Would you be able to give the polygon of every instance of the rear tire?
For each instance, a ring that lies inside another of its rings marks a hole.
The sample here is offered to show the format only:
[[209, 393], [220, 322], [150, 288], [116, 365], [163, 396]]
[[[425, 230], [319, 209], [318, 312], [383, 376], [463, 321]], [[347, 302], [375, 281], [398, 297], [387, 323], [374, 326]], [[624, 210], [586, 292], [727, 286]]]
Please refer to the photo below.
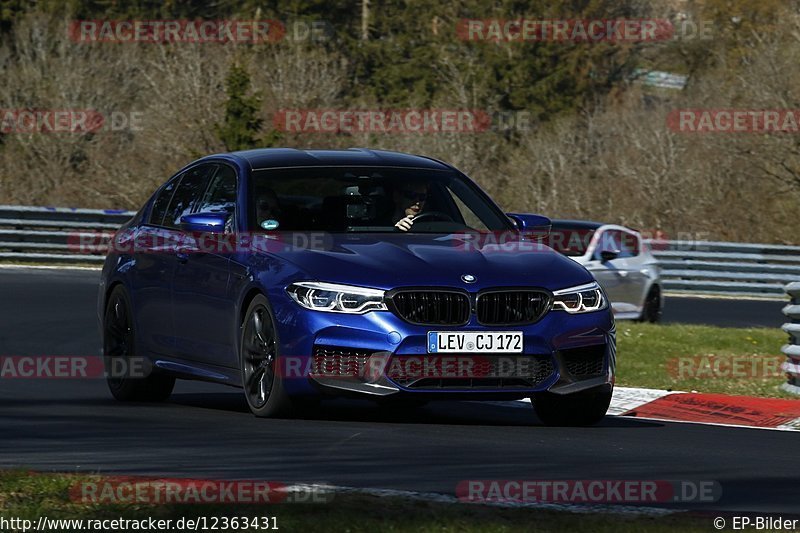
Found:
[[[113, 289], [108, 299], [104, 316], [103, 339], [103, 360], [109, 389], [114, 398], [120, 401], [136, 401], [163, 402], [171, 395], [175, 382], [175, 378], [165, 375], [152, 372], [152, 366], [146, 358], [136, 358], [136, 338], [129, 299], [121, 284]], [[149, 374], [145, 377], [131, 376], [132, 371], [137, 372], [142, 370]]]
[[548, 426], [589, 426], [600, 422], [605, 416], [610, 405], [612, 394], [612, 390], [599, 390], [595, 389], [566, 395], [560, 395], [549, 392], [536, 393], [532, 399], [532, 404], [536, 414], [543, 423]]
[[649, 291], [644, 303], [641, 317], [639, 321], [644, 322], [655, 323], [659, 321], [662, 313], [660, 288], [658, 286], [654, 286]]
[[239, 346], [243, 388], [248, 406], [253, 414], [258, 417], [284, 417], [292, 414], [292, 401], [284, 389], [283, 380], [278, 371], [279, 343], [274, 317], [266, 297], [259, 294], [253, 299], [244, 315]]

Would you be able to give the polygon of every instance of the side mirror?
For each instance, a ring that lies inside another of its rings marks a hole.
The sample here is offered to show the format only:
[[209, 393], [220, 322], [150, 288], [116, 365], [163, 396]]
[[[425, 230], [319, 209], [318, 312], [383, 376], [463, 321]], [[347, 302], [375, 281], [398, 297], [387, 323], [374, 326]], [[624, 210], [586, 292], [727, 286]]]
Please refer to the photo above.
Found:
[[180, 226], [183, 231], [193, 233], [197, 232], [204, 233], [224, 233], [226, 224], [230, 214], [222, 212], [211, 212], [209, 213], [199, 213], [182, 216], [180, 220]]
[[525, 235], [540, 241], [546, 239], [550, 233], [552, 225], [551, 219], [542, 215], [513, 213], [505, 213], [514, 223], [519, 231]]
[[616, 259], [620, 254], [620, 250], [604, 250], [600, 252], [601, 262], [607, 262]]

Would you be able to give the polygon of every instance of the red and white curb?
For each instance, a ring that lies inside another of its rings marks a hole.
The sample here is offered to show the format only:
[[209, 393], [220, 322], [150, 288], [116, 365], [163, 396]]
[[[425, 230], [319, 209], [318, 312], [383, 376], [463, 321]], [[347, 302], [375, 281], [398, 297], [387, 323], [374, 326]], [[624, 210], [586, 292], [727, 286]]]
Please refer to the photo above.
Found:
[[656, 389], [619, 387], [615, 387], [612, 397], [612, 401], [608, 411], [609, 415], [623, 416], [638, 408], [656, 401], [671, 394], [683, 394], [679, 392]]
[[629, 388], [616, 388], [608, 414], [651, 419], [765, 429], [796, 431], [800, 430], [800, 400], [742, 396]]
[[[800, 431], [800, 400], [772, 398], [763, 398], [662, 390], [641, 388], [615, 387], [608, 415], [678, 422], [788, 431]], [[517, 406], [526, 407], [530, 401], [526, 399], [514, 402]]]

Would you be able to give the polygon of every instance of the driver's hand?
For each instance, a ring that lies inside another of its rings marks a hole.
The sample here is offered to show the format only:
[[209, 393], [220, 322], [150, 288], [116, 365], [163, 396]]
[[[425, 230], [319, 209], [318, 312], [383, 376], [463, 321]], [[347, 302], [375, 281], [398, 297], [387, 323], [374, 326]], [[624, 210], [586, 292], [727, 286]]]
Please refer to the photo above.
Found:
[[413, 225], [413, 221], [414, 215], [409, 215], [399, 221], [395, 224], [395, 227], [404, 232], [409, 231]]

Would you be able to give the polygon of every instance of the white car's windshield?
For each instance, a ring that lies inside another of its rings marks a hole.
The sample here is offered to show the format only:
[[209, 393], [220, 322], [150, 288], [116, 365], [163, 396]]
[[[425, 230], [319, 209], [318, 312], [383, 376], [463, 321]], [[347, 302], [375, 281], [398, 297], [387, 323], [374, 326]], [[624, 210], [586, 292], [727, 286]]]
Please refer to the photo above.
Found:
[[553, 223], [547, 242], [550, 247], [566, 256], [577, 257], [583, 256], [586, 252], [591, 241], [596, 231], [595, 228], [583, 226], [572, 226]]

